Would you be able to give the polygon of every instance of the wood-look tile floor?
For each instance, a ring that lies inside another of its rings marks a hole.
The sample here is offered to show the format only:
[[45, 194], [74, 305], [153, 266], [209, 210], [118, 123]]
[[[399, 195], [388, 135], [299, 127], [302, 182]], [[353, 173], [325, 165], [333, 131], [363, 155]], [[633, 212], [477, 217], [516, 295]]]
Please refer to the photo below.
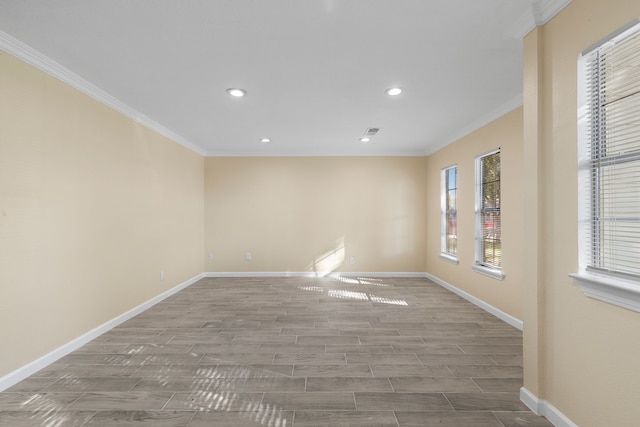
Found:
[[152, 426], [156, 427], [245, 426], [295, 427], [322, 426], [471, 426], [475, 427], [552, 426], [546, 419], [534, 415], [519, 401], [519, 389], [522, 385], [522, 333], [427, 279], [319, 278], [211, 278], [202, 280], [107, 333], [4, 392], [0, 393], [0, 426]]

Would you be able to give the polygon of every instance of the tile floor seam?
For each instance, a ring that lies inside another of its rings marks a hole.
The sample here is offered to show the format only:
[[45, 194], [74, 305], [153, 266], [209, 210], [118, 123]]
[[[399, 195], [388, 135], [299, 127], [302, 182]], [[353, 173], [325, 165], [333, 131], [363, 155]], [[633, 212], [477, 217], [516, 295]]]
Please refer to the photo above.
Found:
[[176, 392], [172, 392], [172, 394], [171, 395], [163, 405], [160, 410], [162, 411], [166, 409], [167, 406], [175, 396], [176, 394]]
[[388, 382], [391, 387], [392, 391], [393, 392], [395, 393], [396, 391], [394, 387], [390, 377], [388, 377], [386, 378]]
[[142, 382], [143, 378], [141, 377], [130, 377], [133, 378], [139, 378], [137, 382], [130, 387], [127, 391], [133, 391], [133, 390], [136, 386]]
[[448, 404], [449, 404], [451, 408], [454, 412], [457, 411], [457, 410], [452, 403], [446, 393], [442, 392], [444, 393], [441, 393], [446, 400]]
[[90, 421], [97, 413], [97, 411], [95, 411], [79, 426], [82, 427], [83, 427], [87, 425]]
[[401, 427], [400, 424], [400, 422], [397, 416], [397, 411], [393, 410], [395, 411], [392, 411], [395, 421], [397, 425], [397, 427]]
[[197, 413], [197, 411], [192, 411], [192, 414], [187, 424], [187, 427], [190, 427], [193, 421], [193, 420]]
[[477, 383], [473, 377], [470, 377], [470, 380], [480, 389], [482, 393], [485, 393], [486, 392], [483, 387], [482, 387]]
[[498, 412], [496, 411], [490, 411], [493, 417], [497, 419], [496, 420], [503, 426], [501, 427], [507, 427], [495, 414], [495, 412]]
[[65, 406], [64, 406], [63, 410], [65, 410], [75, 403], [87, 394], [88, 393], [80, 393], [80, 396], [79, 396], [74, 400], [69, 403]]
[[375, 373], [374, 375], [373, 369], [371, 364], [366, 365], [368, 366], [369, 372], [370, 373], [372, 378], [375, 378]]

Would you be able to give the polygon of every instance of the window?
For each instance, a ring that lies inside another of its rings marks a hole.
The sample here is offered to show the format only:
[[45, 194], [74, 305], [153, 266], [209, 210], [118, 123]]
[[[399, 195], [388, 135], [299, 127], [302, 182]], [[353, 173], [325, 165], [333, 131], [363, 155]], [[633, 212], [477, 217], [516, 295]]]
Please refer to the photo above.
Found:
[[636, 22], [583, 53], [579, 60], [579, 176], [580, 220], [580, 274], [573, 275], [587, 295], [640, 311], [640, 24]]
[[474, 266], [474, 270], [500, 279], [504, 278], [501, 272], [502, 265], [501, 224], [501, 198], [500, 151], [497, 150], [477, 158], [476, 163], [476, 262]]
[[441, 239], [441, 257], [447, 260], [457, 263], [457, 166], [452, 166], [442, 170], [441, 179], [441, 219], [442, 224]]

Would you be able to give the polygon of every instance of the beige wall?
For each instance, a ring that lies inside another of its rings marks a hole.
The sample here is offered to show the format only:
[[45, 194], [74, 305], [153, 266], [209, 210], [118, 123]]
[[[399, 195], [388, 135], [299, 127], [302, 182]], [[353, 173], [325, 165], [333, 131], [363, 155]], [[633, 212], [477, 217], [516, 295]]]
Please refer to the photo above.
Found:
[[[214, 261], [206, 260], [206, 270], [213, 272], [241, 272], [262, 271], [295, 272], [365, 271], [374, 272], [423, 272], [425, 267], [426, 159], [413, 157], [364, 158], [360, 157], [315, 157], [309, 158], [206, 158], [205, 211], [205, 252], [214, 254]], [[245, 261], [246, 252], [252, 252], [252, 261]], [[355, 265], [348, 262], [352, 256], [356, 257]]]
[[[547, 400], [579, 426], [638, 426], [640, 421], [640, 372], [637, 365], [640, 352], [640, 314], [586, 297], [568, 275], [578, 271], [577, 220], [577, 58], [581, 51], [640, 16], [640, 3], [636, 0], [575, 0], [548, 24], [529, 35], [526, 41], [525, 74], [525, 120], [528, 130], [538, 136], [526, 139], [527, 153], [538, 154], [525, 160], [540, 163], [526, 168], [532, 173], [527, 193], [539, 207], [538, 218], [532, 217], [540, 229], [536, 261], [526, 271], [539, 272], [539, 277], [526, 282], [527, 294], [535, 297], [525, 299], [525, 386], [540, 398]], [[535, 257], [524, 257], [531, 262]]]
[[[427, 197], [428, 201], [427, 218], [427, 272], [521, 320], [523, 261], [522, 257], [523, 249], [522, 233], [523, 225], [522, 169], [523, 165], [523, 151], [522, 109], [519, 108], [429, 156], [427, 160]], [[502, 281], [474, 272], [471, 268], [475, 261], [475, 218], [474, 214], [475, 198], [475, 158], [497, 148], [501, 149], [501, 193], [503, 252], [502, 269], [505, 276]], [[456, 164], [458, 169], [458, 265], [440, 258], [441, 206], [441, 169]]]
[[[157, 134], [4, 52], [0, 52], [0, 344], [0, 377], [38, 358], [88, 331], [202, 272], [203, 230], [204, 158]], [[167, 274], [164, 282], [159, 279], [161, 269]]]

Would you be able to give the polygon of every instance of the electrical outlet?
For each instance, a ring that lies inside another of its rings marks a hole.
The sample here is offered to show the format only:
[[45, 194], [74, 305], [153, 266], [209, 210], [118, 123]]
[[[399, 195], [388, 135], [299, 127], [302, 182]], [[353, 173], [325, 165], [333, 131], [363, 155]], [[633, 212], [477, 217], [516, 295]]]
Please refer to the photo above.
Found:
[[252, 260], [252, 254], [249, 252], [247, 252], [246, 255], [246, 260], [248, 261]]
[[165, 274], [164, 271], [161, 271], [160, 274], [160, 279], [162, 282], [165, 278]]
[[356, 259], [355, 256], [351, 256], [350, 259], [350, 263], [351, 265], [355, 264]]
[[214, 258], [213, 253], [209, 253], [208, 256], [208, 258], [211, 262]]

